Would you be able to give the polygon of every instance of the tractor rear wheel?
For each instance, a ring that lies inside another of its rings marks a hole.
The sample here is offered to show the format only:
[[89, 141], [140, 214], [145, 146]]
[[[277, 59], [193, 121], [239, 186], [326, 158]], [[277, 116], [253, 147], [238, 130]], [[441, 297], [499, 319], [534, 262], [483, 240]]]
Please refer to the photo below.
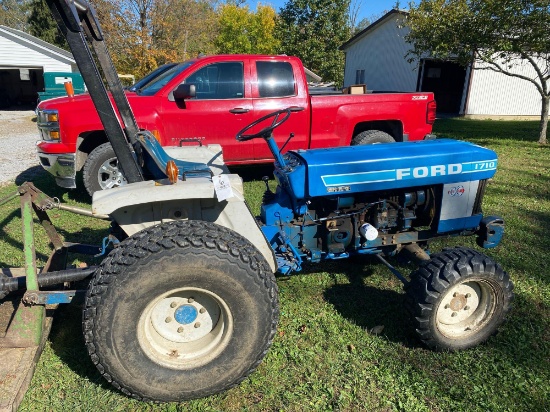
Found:
[[455, 351], [472, 347], [482, 343], [495, 333], [504, 320], [511, 307], [513, 296], [513, 285], [508, 276], [501, 266], [488, 257], [474, 250], [458, 247], [430, 256], [430, 260], [421, 264], [420, 268], [411, 275], [411, 281], [406, 288], [408, 308], [414, 319], [417, 334], [426, 345], [434, 349]]
[[233, 231], [209, 222], [197, 221], [178, 221], [153, 226], [126, 239], [104, 261], [96, 272], [88, 289], [83, 317], [83, 326], [86, 344], [92, 360], [105, 378], [124, 393], [138, 399], [160, 401], [180, 401], [207, 396], [231, 388], [240, 382], [257, 367], [267, 352], [275, 335], [278, 316], [278, 302], [275, 278], [264, 258], [251, 243]]

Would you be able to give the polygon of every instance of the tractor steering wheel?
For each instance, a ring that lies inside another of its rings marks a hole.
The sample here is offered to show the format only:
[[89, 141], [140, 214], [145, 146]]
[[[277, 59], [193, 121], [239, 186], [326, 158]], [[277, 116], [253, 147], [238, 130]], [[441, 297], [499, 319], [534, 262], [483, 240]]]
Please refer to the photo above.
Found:
[[[250, 140], [256, 138], [261, 137], [266, 138], [270, 136], [273, 130], [285, 122], [290, 117], [291, 111], [289, 107], [285, 109], [279, 110], [271, 113], [255, 121], [247, 126], [237, 133], [236, 140], [241, 142]], [[258, 132], [253, 134], [245, 135], [244, 133], [254, 127], [273, 116], [274, 118], [272, 124], [269, 126], [264, 128]], [[285, 112], [285, 116], [279, 120], [280, 116]]]

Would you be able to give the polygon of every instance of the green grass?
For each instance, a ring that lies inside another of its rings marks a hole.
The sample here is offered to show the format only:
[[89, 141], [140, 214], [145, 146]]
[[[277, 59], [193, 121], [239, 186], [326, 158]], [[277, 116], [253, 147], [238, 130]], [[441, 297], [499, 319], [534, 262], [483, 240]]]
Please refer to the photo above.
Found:
[[[486, 252], [503, 265], [515, 283], [516, 297], [511, 315], [499, 334], [477, 348], [457, 353], [436, 353], [423, 348], [415, 338], [403, 304], [404, 298], [399, 282], [383, 267], [370, 259], [358, 259], [308, 266], [302, 275], [279, 279], [281, 314], [278, 332], [272, 348], [258, 369], [238, 387], [216, 396], [180, 404], [151, 405], [129, 399], [108, 384], [98, 373], [86, 354], [80, 329], [80, 308], [73, 304], [60, 309], [30, 387], [21, 406], [22, 411], [63, 410], [164, 411], [300, 411], [304, 410], [379, 411], [550, 411], [550, 271], [548, 267], [550, 244], [550, 148], [537, 145], [537, 123], [458, 120], [438, 120], [434, 128], [438, 134], [472, 141], [496, 150], [499, 156], [499, 171], [488, 187], [484, 204], [485, 214], [501, 214], [506, 220], [506, 236], [499, 248]], [[0, 266], [22, 266], [19, 213], [12, 211], [15, 203], [0, 208], [0, 223], [3, 233], [0, 245]], [[53, 212], [55, 223], [67, 240], [97, 243], [105, 231], [105, 223], [60, 212]], [[81, 192], [64, 192], [46, 175], [37, 180], [38, 187], [70, 204], [87, 204], [87, 197]], [[245, 185], [249, 202], [257, 213], [263, 187], [262, 172], [249, 172]], [[464, 244], [473, 246], [473, 239], [461, 238], [433, 243], [431, 250], [438, 250], [447, 245]], [[39, 259], [44, 262], [48, 248], [39, 230], [40, 240], [37, 246]], [[15, 190], [14, 185], [0, 189], [0, 198]], [[380, 334], [369, 333], [375, 326], [385, 326]], [[395, 263], [405, 274], [412, 269]]]

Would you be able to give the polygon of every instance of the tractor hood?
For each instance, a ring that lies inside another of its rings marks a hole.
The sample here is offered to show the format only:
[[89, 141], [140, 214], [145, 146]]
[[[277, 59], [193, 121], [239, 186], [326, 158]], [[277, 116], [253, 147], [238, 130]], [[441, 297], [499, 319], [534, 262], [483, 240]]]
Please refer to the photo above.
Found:
[[[390, 189], [481, 180], [490, 178], [495, 174], [497, 166], [497, 154], [493, 151], [471, 143], [447, 139], [425, 141], [369, 145], [290, 152], [289, 156], [296, 156], [299, 164], [306, 165], [307, 189], [303, 194], [310, 197], [325, 196], [330, 193], [341, 194]], [[294, 189], [293, 178], [289, 175], [290, 184]]]

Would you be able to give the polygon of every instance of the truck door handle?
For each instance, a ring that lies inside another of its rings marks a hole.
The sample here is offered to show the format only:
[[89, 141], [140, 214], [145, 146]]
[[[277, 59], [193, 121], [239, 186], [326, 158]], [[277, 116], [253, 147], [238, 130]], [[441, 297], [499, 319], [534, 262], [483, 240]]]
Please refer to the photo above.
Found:
[[249, 112], [249, 109], [239, 108], [235, 108], [228, 111], [231, 113], [238, 114], [243, 114]]
[[305, 109], [304, 107], [294, 106], [287, 108], [292, 112], [297, 112], [304, 111]]

